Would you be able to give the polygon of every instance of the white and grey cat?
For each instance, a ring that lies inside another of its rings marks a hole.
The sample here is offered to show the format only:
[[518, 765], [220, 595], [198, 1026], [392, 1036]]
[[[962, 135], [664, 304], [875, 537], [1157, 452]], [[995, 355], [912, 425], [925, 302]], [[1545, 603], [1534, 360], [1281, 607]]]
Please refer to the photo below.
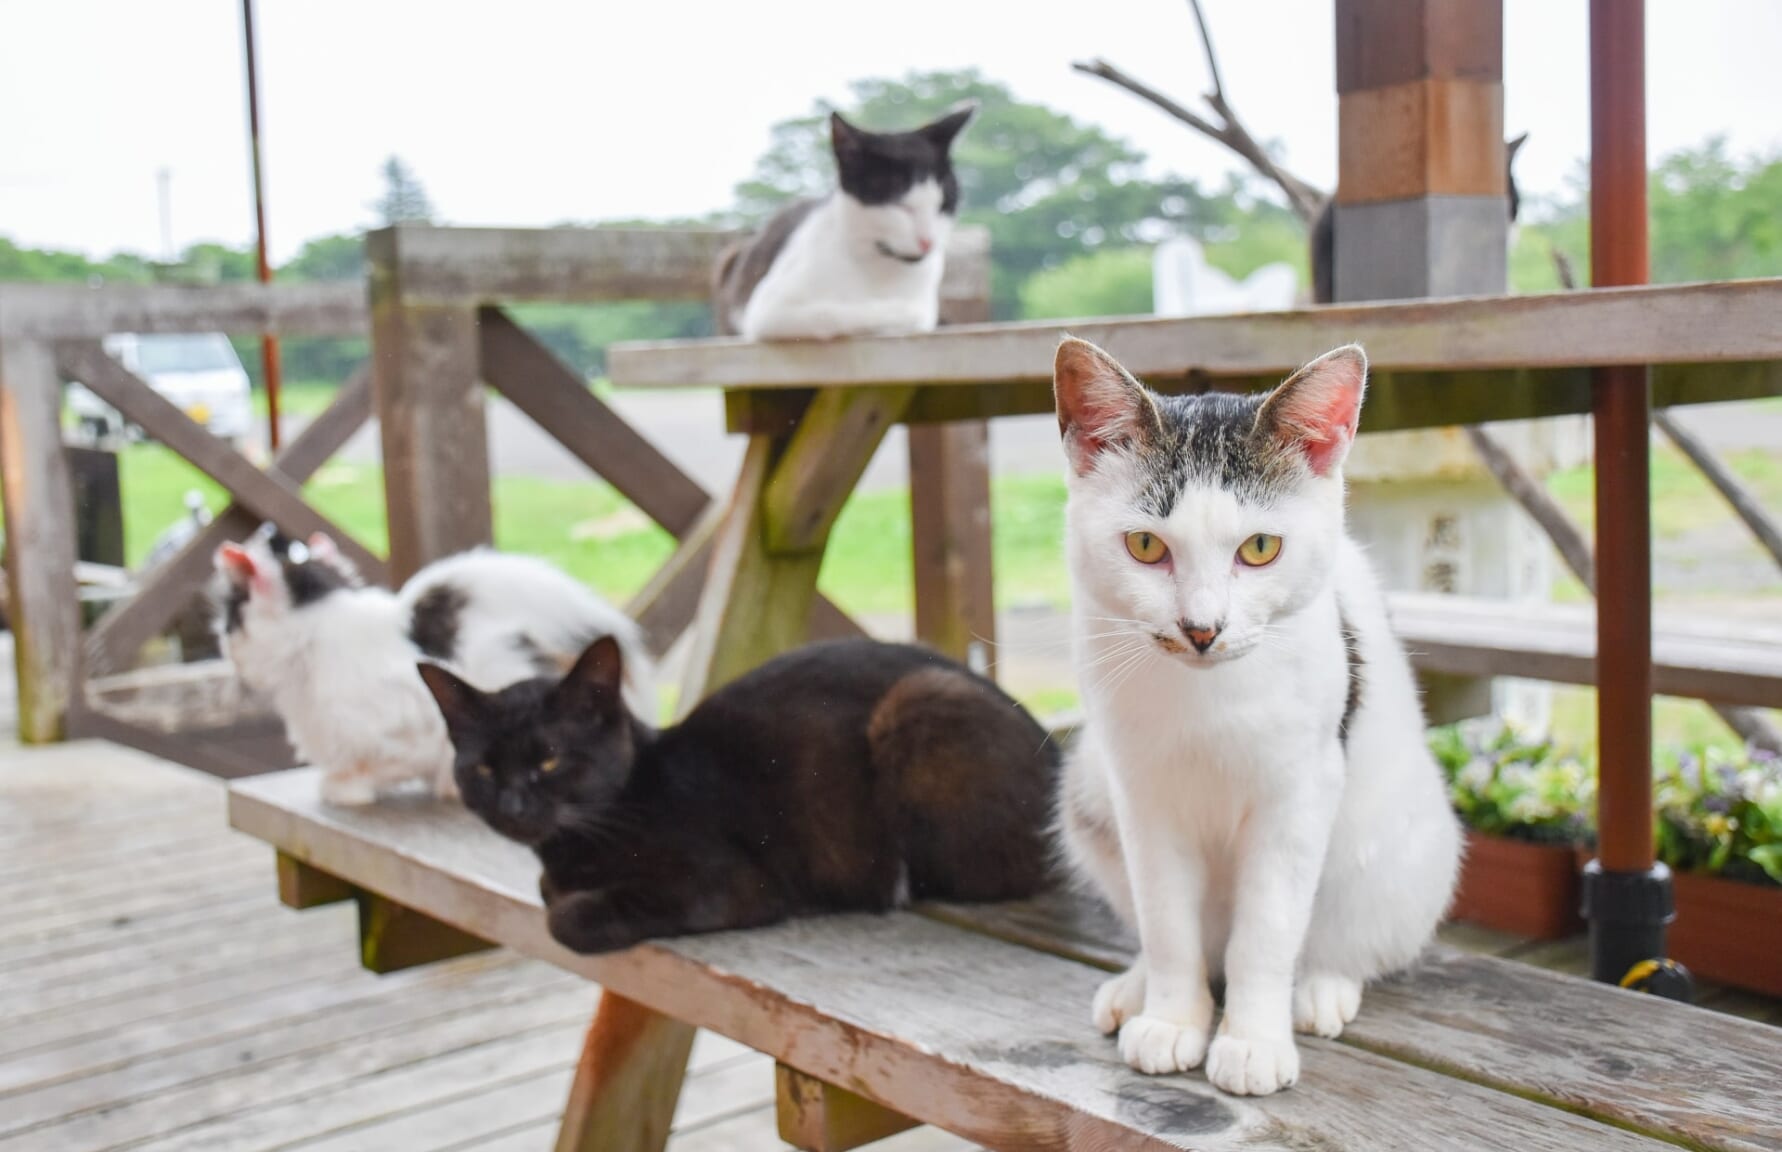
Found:
[[243, 545], [225, 544], [215, 557], [224, 584], [218, 623], [224, 649], [246, 686], [266, 696], [284, 721], [288, 737], [300, 758], [323, 769], [323, 798], [337, 805], [363, 805], [409, 781], [422, 780], [443, 796], [455, 795], [452, 747], [437, 706], [416, 669], [420, 658], [447, 665], [482, 690], [491, 691], [540, 675], [560, 676], [592, 640], [610, 634], [619, 641], [627, 665], [626, 702], [641, 715], [654, 715], [648, 658], [637, 624], [580, 583], [540, 559], [478, 550], [446, 558], [419, 571], [398, 592], [367, 586], [326, 535], [312, 536], [306, 544], [260, 533]]
[[977, 111], [969, 104], [910, 132], [872, 133], [849, 124], [839, 113], [831, 115], [831, 138], [839, 179], [839, 189], [826, 198], [800, 200], [779, 211], [756, 235], [722, 254], [716, 271], [715, 308], [720, 331], [757, 340], [831, 339], [851, 335], [896, 335], [933, 330], [938, 321], [939, 295], [947, 244], [958, 206], [959, 190], [949, 155], [953, 142]]
[[[1205, 1068], [1210, 1081], [1229, 1093], [1263, 1095], [1293, 1084], [1300, 1073], [1294, 1029], [1335, 1037], [1356, 1014], [1366, 982], [1409, 964], [1427, 944], [1452, 895], [1461, 837], [1430, 752], [1409, 663], [1389, 624], [1381, 586], [1344, 526], [1343, 462], [1356, 431], [1367, 373], [1362, 349], [1349, 345], [1308, 364], [1268, 395], [1163, 396], [1150, 392], [1094, 345], [1068, 338], [1056, 352], [1055, 396], [1068, 465], [1067, 544], [1074, 597], [1074, 644], [1087, 720], [1061, 783], [1060, 829], [1067, 860], [1137, 930], [1143, 949], [1133, 968], [1103, 985], [1091, 1008], [1096, 1026], [1118, 1036], [1123, 1059], [1147, 1074]], [[1224, 1013], [1215, 1034], [1211, 982], [1224, 975]]]

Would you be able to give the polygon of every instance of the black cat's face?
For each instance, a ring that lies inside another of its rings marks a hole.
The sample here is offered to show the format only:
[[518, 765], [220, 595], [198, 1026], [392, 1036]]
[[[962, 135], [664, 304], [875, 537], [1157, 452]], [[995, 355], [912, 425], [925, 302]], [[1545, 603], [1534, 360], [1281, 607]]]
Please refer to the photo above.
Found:
[[561, 683], [543, 679], [522, 682], [495, 693], [482, 693], [438, 665], [422, 664], [419, 671], [441, 707], [455, 751], [455, 778], [465, 804], [500, 834], [533, 847], [557, 832], [578, 827], [597, 833], [604, 814], [628, 782], [636, 753], [634, 730], [618, 692], [620, 672], [617, 645], [609, 637], [595, 642]]
[[835, 113], [831, 118], [831, 135], [841, 188], [870, 227], [879, 254], [909, 263], [919, 263], [945, 242], [958, 207], [959, 190], [949, 154], [953, 141], [975, 114], [975, 105], [961, 108], [929, 124], [908, 132], [874, 133], [857, 128]]

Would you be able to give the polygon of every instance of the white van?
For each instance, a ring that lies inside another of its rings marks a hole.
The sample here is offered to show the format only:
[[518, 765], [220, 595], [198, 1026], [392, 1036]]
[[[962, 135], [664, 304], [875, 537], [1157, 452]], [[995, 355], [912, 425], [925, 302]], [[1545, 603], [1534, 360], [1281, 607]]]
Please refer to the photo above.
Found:
[[[104, 350], [215, 436], [237, 445], [254, 430], [249, 378], [225, 333], [145, 334], [124, 333], [105, 337]], [[67, 390], [66, 401], [84, 432], [96, 442], [134, 433], [120, 414], [78, 382]]]

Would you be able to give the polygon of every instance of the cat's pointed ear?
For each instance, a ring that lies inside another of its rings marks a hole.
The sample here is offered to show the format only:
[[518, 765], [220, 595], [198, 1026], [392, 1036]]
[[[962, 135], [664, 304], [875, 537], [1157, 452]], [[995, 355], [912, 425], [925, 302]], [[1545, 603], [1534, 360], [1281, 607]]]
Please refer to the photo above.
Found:
[[1089, 342], [1066, 336], [1056, 351], [1054, 375], [1055, 406], [1066, 453], [1076, 475], [1086, 475], [1105, 450], [1141, 442], [1159, 428], [1158, 414], [1147, 390], [1108, 354]]
[[213, 561], [216, 569], [232, 585], [243, 588], [250, 587], [257, 573], [257, 565], [251, 553], [239, 544], [230, 542], [220, 545], [214, 554]]
[[418, 673], [435, 700], [445, 721], [448, 733], [455, 742], [459, 735], [474, 728], [485, 714], [486, 699], [481, 692], [441, 665], [429, 662], [419, 662], [417, 666]]
[[1520, 150], [1528, 140], [1529, 133], [1525, 132], [1506, 142], [1506, 166], [1513, 165]]
[[1340, 468], [1358, 430], [1368, 366], [1362, 347], [1352, 344], [1334, 350], [1303, 366], [1270, 394], [1258, 412], [1256, 428], [1284, 448], [1301, 452], [1315, 475], [1326, 476]]
[[331, 563], [338, 562], [341, 558], [338, 547], [332, 539], [325, 533], [318, 531], [308, 537], [306, 543], [310, 559]]
[[588, 646], [562, 681], [563, 688], [588, 694], [597, 698], [618, 699], [624, 674], [622, 653], [617, 640], [611, 635], [601, 637]]
[[837, 111], [831, 111], [830, 128], [832, 149], [838, 161], [843, 163], [861, 156], [866, 150], [866, 133], [850, 123]]
[[964, 101], [945, 115], [914, 130], [942, 153], [947, 152], [960, 132], [974, 119], [979, 109], [977, 101]]

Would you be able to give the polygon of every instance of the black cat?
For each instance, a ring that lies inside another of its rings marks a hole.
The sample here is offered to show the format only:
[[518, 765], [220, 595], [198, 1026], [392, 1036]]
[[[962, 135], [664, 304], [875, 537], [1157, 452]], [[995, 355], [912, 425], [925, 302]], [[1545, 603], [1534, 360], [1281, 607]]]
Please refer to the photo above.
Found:
[[987, 680], [929, 650], [857, 639], [810, 646], [774, 659], [715, 693], [679, 724], [656, 732], [625, 709], [620, 697], [621, 655], [605, 638], [592, 645], [560, 683], [541, 678], [485, 695], [436, 665], [420, 667], [443, 712], [456, 752], [456, 775], [465, 803], [502, 834], [533, 847], [544, 867], [541, 888], [554, 938], [579, 953], [624, 949], [648, 938], [764, 925], [798, 913], [890, 909], [909, 899], [985, 901], [1025, 897], [1042, 887], [1051, 870], [1047, 828], [1058, 761], [1056, 746], [1026, 711]]

